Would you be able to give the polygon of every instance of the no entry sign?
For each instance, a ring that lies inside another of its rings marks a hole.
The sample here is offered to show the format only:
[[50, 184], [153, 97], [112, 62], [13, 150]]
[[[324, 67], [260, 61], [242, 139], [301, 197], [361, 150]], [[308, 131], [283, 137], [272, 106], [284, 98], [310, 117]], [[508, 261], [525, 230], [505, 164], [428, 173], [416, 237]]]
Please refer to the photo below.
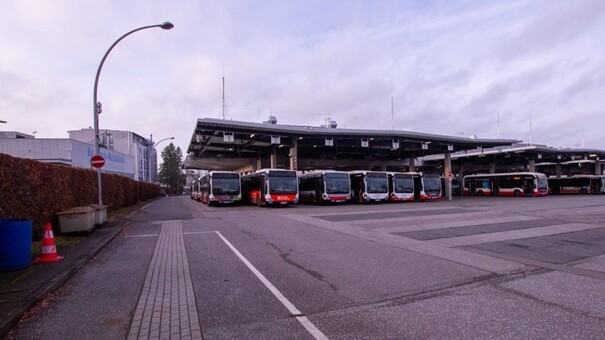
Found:
[[103, 157], [99, 155], [95, 155], [91, 157], [91, 165], [96, 168], [100, 168], [104, 166], [105, 165], [105, 161]]

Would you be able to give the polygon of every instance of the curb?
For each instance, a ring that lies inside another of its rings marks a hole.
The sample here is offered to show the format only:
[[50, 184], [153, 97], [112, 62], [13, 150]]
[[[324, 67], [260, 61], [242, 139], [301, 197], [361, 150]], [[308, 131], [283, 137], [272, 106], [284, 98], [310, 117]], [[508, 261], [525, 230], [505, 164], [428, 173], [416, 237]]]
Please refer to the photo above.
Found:
[[66, 282], [69, 278], [83, 267], [85, 263], [98, 254], [102, 249], [119, 235], [126, 227], [130, 225], [130, 221], [125, 221], [123, 225], [117, 228], [115, 233], [96, 245], [88, 254], [76, 260], [72, 266], [48, 280], [46, 284], [42, 285], [31, 293], [27, 298], [11, 311], [12, 315], [4, 324], [0, 325], [0, 336], [4, 337], [19, 321], [28, 310], [39, 302], [47, 295], [57, 289]]

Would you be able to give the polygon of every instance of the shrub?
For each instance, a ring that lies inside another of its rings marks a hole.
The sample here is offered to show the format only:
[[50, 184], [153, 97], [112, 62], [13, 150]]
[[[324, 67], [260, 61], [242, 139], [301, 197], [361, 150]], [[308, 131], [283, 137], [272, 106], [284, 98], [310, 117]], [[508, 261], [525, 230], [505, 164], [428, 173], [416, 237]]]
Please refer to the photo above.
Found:
[[[39, 237], [45, 223], [50, 222], [57, 212], [78, 206], [85, 206], [98, 203], [97, 176], [96, 171], [92, 170], [45, 163], [33, 160], [14, 157], [0, 153], [0, 218], [24, 218], [32, 220], [34, 228], [34, 237]], [[103, 201], [109, 212], [156, 197], [160, 195], [160, 187], [154, 184], [136, 181], [123, 176], [112, 174], [102, 174], [103, 190]]]

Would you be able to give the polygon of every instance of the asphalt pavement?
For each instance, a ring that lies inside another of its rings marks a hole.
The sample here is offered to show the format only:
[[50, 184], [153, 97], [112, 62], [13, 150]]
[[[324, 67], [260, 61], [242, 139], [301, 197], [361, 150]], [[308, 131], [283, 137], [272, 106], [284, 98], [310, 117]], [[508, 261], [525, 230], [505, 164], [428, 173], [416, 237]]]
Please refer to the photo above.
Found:
[[[605, 196], [525, 198], [463, 198], [425, 203], [327, 206], [300, 206], [278, 209], [249, 206], [209, 207], [183, 196], [164, 198], [125, 218], [116, 220], [58, 251], [66, 259], [57, 263], [33, 266], [25, 270], [0, 274], [2, 333], [15, 338], [154, 338], [188, 336], [192, 338], [334, 339], [407, 338], [605, 338], [605, 314], [602, 301], [605, 288]], [[42, 300], [46, 303], [28, 313], [27, 308]], [[29, 316], [12, 328], [25, 312]], [[54, 290], [46, 300], [43, 295]]]

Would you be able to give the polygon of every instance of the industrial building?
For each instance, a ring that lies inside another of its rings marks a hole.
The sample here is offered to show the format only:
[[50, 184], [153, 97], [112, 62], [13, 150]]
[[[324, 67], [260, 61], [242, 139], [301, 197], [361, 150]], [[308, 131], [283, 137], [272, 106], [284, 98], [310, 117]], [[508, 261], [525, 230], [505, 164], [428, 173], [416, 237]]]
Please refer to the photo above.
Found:
[[[69, 131], [69, 138], [59, 139], [35, 138], [35, 136], [13, 131], [0, 131], [0, 152], [16, 157], [33, 159], [44, 162], [91, 169], [90, 160], [94, 153], [94, 129], [82, 129], [74, 131]], [[103, 130], [100, 136], [101, 142], [100, 154], [105, 158], [105, 164], [101, 171], [105, 173], [112, 173], [128, 177], [136, 180], [157, 183], [157, 152], [154, 147], [154, 141], [143, 137], [130, 131], [110, 130]]]

